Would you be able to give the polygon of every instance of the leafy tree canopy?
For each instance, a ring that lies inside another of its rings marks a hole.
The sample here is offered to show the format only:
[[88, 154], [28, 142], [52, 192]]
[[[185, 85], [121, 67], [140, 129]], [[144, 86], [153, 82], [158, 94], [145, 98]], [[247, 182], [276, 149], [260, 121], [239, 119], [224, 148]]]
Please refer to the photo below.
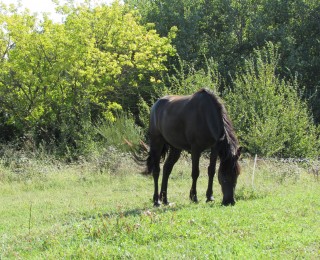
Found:
[[121, 109], [126, 105], [126, 91], [130, 92], [130, 89], [138, 89], [140, 85], [147, 85], [152, 89], [153, 83], [160, 80], [160, 73], [167, 70], [165, 64], [168, 56], [174, 54], [176, 49], [170, 44], [175, 35], [175, 27], [170, 31], [168, 37], [160, 37], [151, 24], [145, 25], [141, 24], [139, 13], [116, 1], [111, 6], [103, 5], [91, 8], [90, 1], [80, 6], [75, 6], [71, 0], [65, 5], [58, 8], [66, 17], [65, 22], [61, 24], [52, 22], [46, 15], [40, 20], [26, 11], [21, 12], [13, 6], [9, 7], [2, 5], [0, 16], [1, 29], [0, 34], [0, 109], [2, 125], [12, 125], [22, 132], [35, 131], [40, 136], [48, 138], [64, 139], [68, 142], [76, 142], [85, 122], [91, 122], [96, 119], [103, 117], [107, 120], [114, 120], [114, 111]]
[[312, 97], [311, 104], [316, 121], [320, 123], [320, 98], [318, 89], [320, 85], [320, 51], [319, 47], [320, 37], [320, 2], [316, 0], [229, 0], [202, 0], [198, 1], [184, 0], [160, 0], [156, 1], [144, 0], [126, 0], [129, 4], [138, 8], [141, 12], [143, 21], [155, 23], [155, 27], [161, 35], [166, 35], [172, 26], [177, 26], [178, 30], [177, 35], [173, 42], [181, 59], [193, 64], [198, 69], [206, 68], [206, 59], [213, 58], [218, 64], [218, 69], [224, 80], [225, 86], [231, 84], [231, 79], [237, 72], [238, 68], [245, 66], [244, 61], [258, 48], [264, 47], [266, 42], [272, 42], [278, 45], [281, 56], [277, 69], [281, 77], [289, 78], [298, 73], [299, 85], [305, 87], [305, 96]]

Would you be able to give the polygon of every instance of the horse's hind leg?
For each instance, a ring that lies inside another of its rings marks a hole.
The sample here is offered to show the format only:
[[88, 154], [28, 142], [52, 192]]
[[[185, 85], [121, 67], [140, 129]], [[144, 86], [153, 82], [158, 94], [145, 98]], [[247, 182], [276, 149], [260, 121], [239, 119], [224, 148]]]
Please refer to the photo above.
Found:
[[164, 146], [164, 141], [163, 143], [162, 138], [157, 138], [155, 139], [150, 141], [150, 148], [149, 155], [147, 161], [148, 172], [152, 172], [154, 183], [154, 191], [153, 200], [154, 206], [160, 206], [159, 196], [158, 187], [158, 181], [160, 173], [160, 161], [162, 150]]
[[215, 173], [216, 164], [217, 158], [217, 151], [216, 153], [215, 149], [211, 149], [210, 159], [210, 163], [208, 169], [208, 188], [206, 194], [207, 199], [206, 202], [209, 202], [214, 200], [213, 195], [213, 181]]
[[170, 148], [169, 154], [168, 156], [163, 167], [163, 173], [161, 189], [160, 195], [160, 199], [163, 203], [164, 204], [168, 205], [169, 203], [167, 197], [167, 192], [168, 180], [173, 168], [174, 164], [176, 163], [180, 156], [181, 152], [182, 151], [175, 148], [171, 147]]
[[191, 156], [192, 158], [192, 186], [190, 192], [190, 198], [193, 202], [197, 203], [198, 202], [197, 195], [197, 190], [196, 188], [197, 184], [197, 180], [199, 176], [199, 161], [201, 153], [196, 150], [192, 150]]

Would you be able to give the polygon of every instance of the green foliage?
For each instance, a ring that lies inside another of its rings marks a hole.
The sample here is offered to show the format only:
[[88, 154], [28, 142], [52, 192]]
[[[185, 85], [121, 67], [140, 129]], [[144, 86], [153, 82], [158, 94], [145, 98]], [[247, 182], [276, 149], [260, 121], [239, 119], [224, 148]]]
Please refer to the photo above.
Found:
[[[190, 94], [205, 86], [223, 95], [228, 92], [227, 86], [234, 85], [234, 90], [239, 91], [244, 100], [228, 95], [227, 99], [232, 99], [241, 105], [243, 114], [238, 116], [240, 111], [233, 111], [242, 140], [250, 152], [267, 155], [292, 156], [317, 155], [315, 151], [319, 146], [319, 125], [316, 131], [312, 117], [319, 123], [319, 50], [320, 33], [318, 24], [319, 16], [319, 1], [311, 0], [281, 1], [277, 0], [239, 1], [210, 0], [206, 1], [174, 0], [157, 1], [141, 0], [127, 0], [125, 5], [116, 0], [110, 5], [97, 4], [90, 0], [81, 5], [72, 0], [67, 0], [63, 6], [56, 2], [60, 13], [64, 14], [65, 20], [61, 23], [54, 23], [44, 14], [42, 19], [13, 5], [7, 7], [1, 3], [0, 18], [0, 119], [1, 142], [24, 139], [31, 136], [36, 146], [72, 158], [78, 154], [85, 154], [95, 149], [95, 132], [92, 126], [102, 119], [113, 123], [119, 110], [132, 114], [136, 122], [147, 131], [149, 108], [155, 99], [166, 94]], [[278, 46], [276, 52], [281, 58], [267, 58], [257, 53], [268, 41]], [[266, 86], [255, 91], [255, 85]], [[309, 113], [309, 104], [314, 114]]]
[[247, 60], [244, 71], [237, 74], [233, 82], [233, 88], [226, 96], [229, 109], [241, 141], [250, 153], [266, 156], [282, 156], [287, 157], [294, 156], [301, 157], [318, 155], [319, 147], [319, 140], [317, 140], [316, 130], [311, 117], [306, 103], [299, 95], [299, 87], [296, 78], [289, 81], [281, 80], [276, 72], [279, 59], [278, 48], [269, 42], [263, 49], [255, 50], [254, 56]]
[[197, 70], [194, 65], [180, 59], [179, 60], [179, 66], [174, 68], [175, 72], [173, 75], [168, 75], [167, 79], [168, 83], [168, 87], [166, 90], [167, 93], [178, 95], [189, 95], [194, 93], [202, 88], [208, 88], [214, 91], [218, 92], [221, 85], [221, 78], [217, 68], [217, 63], [211, 58], [207, 60], [205, 69], [201, 69]]
[[149, 125], [150, 107], [144, 99], [140, 96], [139, 99], [138, 107], [139, 113], [139, 120], [144, 129], [148, 129]]
[[294, 0], [290, 1], [268, 0], [210, 0], [206, 1], [172, 0], [155, 1], [143, 0], [127, 0], [127, 2], [141, 10], [142, 21], [155, 23], [155, 27], [161, 35], [166, 35], [171, 26], [177, 26], [178, 30], [177, 35], [173, 42], [181, 59], [196, 65], [197, 70], [206, 68], [205, 57], [213, 57], [218, 63], [218, 70], [226, 83], [230, 84], [230, 74], [232, 78], [243, 65], [243, 60], [249, 56], [255, 49], [260, 48], [268, 41], [278, 45], [281, 56], [278, 69], [281, 77], [290, 77], [292, 73], [298, 73], [299, 84], [306, 87], [305, 95], [314, 97], [312, 107], [316, 121], [320, 121], [319, 93], [316, 89], [320, 87], [319, 48], [320, 35], [319, 18], [320, 2], [316, 0]]

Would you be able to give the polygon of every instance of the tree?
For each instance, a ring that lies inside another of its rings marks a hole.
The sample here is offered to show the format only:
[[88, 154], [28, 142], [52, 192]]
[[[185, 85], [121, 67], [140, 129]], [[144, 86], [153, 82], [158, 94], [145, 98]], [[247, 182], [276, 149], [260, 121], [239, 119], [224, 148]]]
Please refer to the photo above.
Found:
[[[115, 2], [110, 6], [103, 5], [90, 8], [90, 0], [83, 5], [77, 7], [72, 5], [73, 1], [69, 1], [66, 5], [59, 8], [67, 16], [64, 24], [56, 24], [46, 17], [41, 21], [26, 11], [20, 13], [16, 10], [4, 10], [1, 16], [3, 26], [0, 40], [2, 55], [0, 78], [1, 111], [5, 118], [5, 124], [12, 124], [23, 133], [32, 132], [40, 140], [55, 140], [60, 144], [78, 147], [81, 140], [88, 138], [88, 126], [93, 121], [99, 118], [114, 121], [114, 110], [126, 108], [128, 100], [127, 92], [138, 92], [141, 84], [152, 88], [159, 79], [161, 72], [166, 70], [164, 63], [169, 55], [174, 54], [174, 49], [171, 45], [171, 41], [174, 36], [174, 27], [168, 37], [160, 37], [152, 27], [152, 25], [144, 26], [140, 24], [139, 15], [136, 11], [129, 10], [125, 5]], [[136, 93], [137, 99], [140, 94]]]

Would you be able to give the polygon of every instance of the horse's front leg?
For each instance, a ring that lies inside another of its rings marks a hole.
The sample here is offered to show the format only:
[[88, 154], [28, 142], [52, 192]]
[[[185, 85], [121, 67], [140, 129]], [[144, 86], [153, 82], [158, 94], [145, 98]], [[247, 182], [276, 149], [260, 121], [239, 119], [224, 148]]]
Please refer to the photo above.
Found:
[[207, 199], [206, 202], [214, 201], [213, 192], [213, 181], [215, 173], [217, 157], [217, 153], [213, 147], [211, 150], [210, 159], [210, 163], [208, 169], [208, 186], [206, 194]]
[[199, 161], [201, 153], [197, 151], [192, 151], [191, 158], [192, 156], [192, 186], [190, 192], [190, 198], [193, 202], [197, 203], [198, 201], [197, 194], [197, 190], [196, 188], [197, 184], [197, 180], [199, 176]]
[[172, 147], [171, 146], [169, 154], [167, 158], [163, 167], [163, 173], [161, 189], [160, 195], [160, 199], [163, 203], [163, 204], [167, 205], [169, 204], [167, 196], [167, 194], [168, 180], [171, 173], [174, 165], [180, 157], [181, 151]]

